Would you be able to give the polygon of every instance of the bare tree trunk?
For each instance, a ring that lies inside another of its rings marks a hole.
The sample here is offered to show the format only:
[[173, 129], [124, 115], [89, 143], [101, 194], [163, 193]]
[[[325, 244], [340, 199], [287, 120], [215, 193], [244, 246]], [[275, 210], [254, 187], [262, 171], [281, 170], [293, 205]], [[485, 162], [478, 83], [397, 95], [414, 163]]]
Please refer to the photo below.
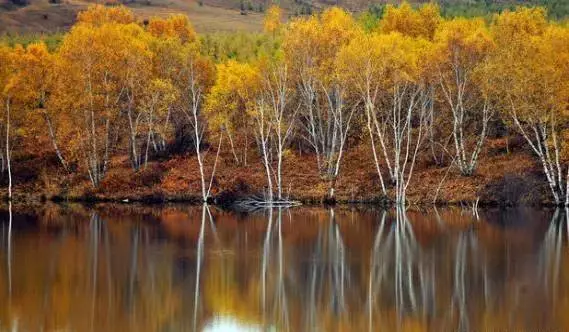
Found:
[[[265, 168], [267, 179], [268, 187], [267, 198], [268, 202], [273, 202], [273, 188], [272, 177], [271, 164], [269, 154], [270, 153], [269, 148], [270, 148], [268, 142], [269, 138], [268, 135], [268, 131], [266, 134], [265, 131], [264, 124], [260, 123], [259, 126], [260, 126], [259, 131], [260, 136], [259, 139], [261, 143], [261, 148], [263, 156], [263, 163]], [[268, 130], [270, 133], [270, 126]], [[261, 122], [264, 120], [260, 120]]]
[[137, 171], [140, 166], [140, 160], [138, 154], [137, 139], [137, 134], [138, 118], [133, 121], [132, 108], [129, 104], [127, 114], [129, 122], [129, 127], [130, 131], [129, 140], [131, 163], [134, 170]]
[[54, 149], [59, 160], [61, 164], [65, 171], [69, 171], [67, 163], [64, 158], [58, 146], [53, 127], [49, 114], [45, 113], [44, 114], [44, 118], [46, 122], [48, 129], [48, 133]]
[[[382, 191], [383, 195], [387, 195], [387, 192], [380, 166], [380, 164], [377, 152], [375, 143], [374, 132], [371, 125], [372, 121], [372, 117], [376, 116], [371, 114], [374, 112], [374, 108], [372, 106], [370, 110], [370, 105], [366, 103], [366, 110], [367, 122], [368, 134], [369, 132], [371, 146], [377, 173], [379, 177]], [[387, 156], [385, 160], [388, 160]]]
[[8, 180], [8, 198], [11, 202], [12, 196], [12, 183], [11, 162], [10, 139], [10, 98], [8, 98], [6, 102], [6, 139], [5, 143], [6, 147], [6, 158], [7, 162]]
[[[569, 183], [563, 184], [563, 179], [562, 168], [558, 160], [554, 161], [549, 150], [549, 144], [553, 143], [552, 147], [556, 156], [558, 156], [560, 149], [559, 143], [556, 137], [557, 134], [555, 124], [552, 118], [550, 127], [547, 123], [538, 122], [522, 124], [514, 109], [511, 115], [514, 123], [526, 141], [530, 146], [541, 162], [546, 178], [556, 205], [569, 205], [569, 193], [567, 190], [569, 187]], [[553, 141], [548, 142], [548, 135], [552, 135]], [[528, 130], [533, 131], [533, 135], [528, 134]], [[565, 181], [569, 180], [569, 174], [568, 176]], [[524, 124], [528, 126], [527, 131]]]
[[[372, 115], [368, 106], [368, 113], [373, 118], [368, 120], [368, 131], [370, 126], [370, 121], [379, 122], [376, 117], [382, 117], [387, 125], [375, 127], [379, 137], [389, 137], [391, 130], [389, 157], [386, 149], [384, 149], [386, 162], [391, 159], [390, 164], [393, 165], [393, 170], [395, 189], [395, 203], [402, 206], [406, 206], [406, 192], [413, 174], [415, 163], [424, 135], [424, 128], [427, 114], [429, 94], [425, 93], [422, 86], [408, 83], [403, 83], [394, 87], [391, 103], [391, 111], [382, 111], [374, 110]], [[380, 173], [378, 165], [377, 155], [375, 155], [376, 161], [376, 167]], [[373, 147], [373, 135], [371, 136]]]
[[188, 107], [191, 113], [184, 111], [189, 121], [193, 128], [195, 149], [199, 167], [201, 184], [202, 200], [204, 203], [208, 201], [216, 169], [217, 162], [221, 147], [221, 135], [216, 156], [214, 166], [210, 175], [209, 186], [206, 185], [205, 162], [201, 150], [202, 139], [205, 131], [205, 125], [201, 124], [200, 111], [202, 100], [202, 88], [199, 84], [193, 64], [189, 74], [188, 81], [189, 103]]
[[228, 129], [226, 129], [227, 136], [230, 143], [231, 151], [235, 160], [236, 164], [240, 164], [240, 161], [238, 157], [235, 149], [234, 144], [233, 138], [230, 130]]

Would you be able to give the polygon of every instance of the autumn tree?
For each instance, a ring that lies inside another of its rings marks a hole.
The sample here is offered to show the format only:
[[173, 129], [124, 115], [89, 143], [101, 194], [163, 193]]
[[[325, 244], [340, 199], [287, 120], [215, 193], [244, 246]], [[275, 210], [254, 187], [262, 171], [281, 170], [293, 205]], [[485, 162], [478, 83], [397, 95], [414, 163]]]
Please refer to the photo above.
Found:
[[336, 69], [336, 56], [341, 47], [349, 42], [358, 32], [358, 26], [350, 15], [341, 9], [334, 7], [325, 11], [319, 16], [314, 16], [296, 19], [291, 22], [285, 31], [283, 45], [285, 55], [297, 92], [298, 98], [302, 102], [299, 114], [301, 126], [304, 134], [302, 135], [314, 150], [319, 173], [322, 178], [329, 181], [329, 186], [327, 195], [330, 199], [334, 199], [335, 184], [340, 172], [340, 167], [345, 145], [352, 122], [356, 102], [350, 99], [347, 92], [348, 86]]
[[270, 34], [276, 34], [282, 25], [281, 20], [283, 13], [281, 8], [273, 4], [267, 11], [263, 22], [264, 32]]
[[[282, 173], [283, 165], [283, 160], [287, 147], [291, 139], [297, 112], [297, 108], [291, 95], [292, 93], [290, 75], [287, 65], [284, 61], [278, 59], [260, 63], [261, 69], [260, 68], [261, 89], [259, 94], [256, 99], [256, 105], [250, 113], [257, 125], [257, 141], [261, 141], [261, 148], [268, 178], [273, 174], [276, 180], [277, 197], [278, 201], [283, 199], [283, 177]], [[271, 158], [275, 154], [276, 162], [276, 171], [272, 171], [272, 162]], [[272, 192], [269, 190], [269, 201], [272, 201]], [[275, 153], [271, 153], [271, 145], [274, 145]]]
[[203, 110], [204, 98], [212, 84], [213, 70], [213, 65], [206, 59], [202, 57], [196, 52], [187, 59], [187, 66], [184, 75], [184, 88], [182, 91], [183, 104], [182, 108], [188, 119], [193, 129], [194, 137], [194, 145], [198, 161], [201, 181], [202, 197], [204, 202], [208, 200], [211, 188], [219, 154], [221, 147], [222, 137], [220, 136], [213, 168], [210, 177], [209, 184], [206, 184], [206, 179], [204, 161], [201, 148], [204, 140], [204, 135], [207, 129], [207, 121], [203, 115]]
[[124, 6], [115, 6], [91, 5], [87, 10], [79, 12], [77, 19], [77, 25], [86, 25], [95, 27], [99, 27], [109, 23], [120, 24], [130, 24], [135, 22], [135, 18], [133, 12]]
[[429, 3], [422, 6], [418, 10], [413, 9], [409, 3], [404, 1], [400, 6], [388, 5], [380, 22], [379, 28], [383, 33], [397, 32], [412, 37], [433, 40], [436, 30], [442, 19], [440, 14], [439, 7], [433, 3]]
[[297, 109], [293, 103], [290, 76], [286, 63], [278, 59], [265, 59], [253, 64], [241, 63], [233, 61], [218, 65], [218, 74], [216, 82], [208, 96], [207, 105], [207, 114], [215, 125], [222, 128], [231, 128], [232, 120], [247, 117], [238, 123], [245, 121], [254, 132], [254, 137], [260, 152], [267, 179], [268, 190], [265, 199], [269, 202], [273, 202], [275, 185], [277, 200], [283, 199], [283, 180], [282, 173], [284, 156], [291, 138]]
[[[57, 134], [57, 129], [54, 119], [59, 117], [58, 111], [56, 107], [50, 107], [49, 102], [49, 97], [52, 92], [55, 85], [54, 68], [56, 64], [56, 56], [48, 51], [47, 46], [43, 43], [35, 43], [27, 46], [17, 57], [16, 62], [18, 69], [18, 73], [14, 78], [14, 88], [18, 89], [17, 93], [25, 111], [30, 114], [29, 118], [33, 121], [43, 121], [45, 125], [44, 133], [47, 132], [49, 139], [61, 165], [68, 172], [68, 164], [58, 143]], [[30, 122], [30, 129], [34, 129]]]
[[[205, 112], [209, 120], [210, 130], [226, 134], [229, 140], [232, 153], [236, 162], [246, 164], [247, 149], [248, 123], [247, 111], [251, 106], [252, 101], [258, 92], [258, 72], [249, 64], [229, 60], [229, 61], [218, 64], [215, 69], [217, 73], [215, 83], [206, 99]], [[238, 156], [234, 144], [234, 136], [240, 133], [241, 131], [245, 137], [245, 142], [243, 149], [242, 157]], [[244, 130], [238, 131], [239, 127]]]
[[487, 79], [487, 90], [496, 90], [503, 102], [501, 106], [505, 116], [510, 118], [513, 126], [525, 139], [541, 163], [555, 203], [559, 205], [569, 205], [569, 166], [566, 153], [566, 135], [569, 118], [568, 106], [569, 98], [569, 29], [547, 23], [545, 10], [541, 8], [520, 8], [512, 12], [508, 11], [496, 16], [492, 29], [497, 43], [497, 48], [485, 71]]
[[[123, 24], [110, 23], [99, 26], [92, 26], [88, 24], [79, 24], [66, 36], [59, 51], [61, 85], [52, 97], [62, 101], [67, 111], [71, 114], [76, 124], [76, 140], [78, 154], [82, 158], [93, 187], [97, 187], [108, 169], [110, 157], [113, 147], [112, 133], [117, 130], [118, 120], [122, 111], [130, 112], [134, 109], [132, 100], [137, 90], [141, 89], [139, 79], [145, 79], [151, 56], [145, 38], [145, 31], [137, 24]], [[131, 159], [136, 160], [136, 156], [131, 153]], [[84, 45], [91, 45], [87, 49]]]
[[[488, 125], [494, 113], [494, 107], [491, 101], [491, 91], [484, 91], [481, 87], [480, 69], [484, 64], [493, 48], [493, 41], [484, 21], [480, 19], [470, 19], [458, 18], [440, 23], [435, 35], [435, 73], [443, 99], [452, 116], [452, 133], [455, 151], [454, 160], [462, 175], [467, 176], [474, 174], [480, 153], [488, 133]], [[476, 128], [477, 132], [472, 132], [471, 127]]]
[[148, 24], [147, 31], [155, 37], [165, 39], [175, 39], [184, 44], [197, 42], [198, 38], [196, 33], [187, 16], [179, 14], [173, 15], [165, 19], [161, 18], [152, 18]]
[[13, 77], [15, 69], [14, 63], [15, 59], [12, 48], [0, 45], [0, 98], [4, 111], [4, 119], [5, 153], [8, 176], [8, 198], [12, 199], [12, 185], [11, 162], [11, 147], [10, 143], [11, 137], [11, 130], [10, 126], [11, 122], [12, 94], [13, 94], [12, 90], [13, 86], [11, 81]]
[[145, 88], [145, 92], [142, 97], [139, 107], [141, 108], [140, 113], [144, 115], [146, 127], [146, 137], [144, 159], [144, 167], [146, 168], [148, 163], [150, 147], [153, 146], [155, 151], [159, 150], [155, 138], [157, 133], [161, 137], [166, 137], [167, 123], [164, 119], [168, 119], [170, 109], [177, 99], [179, 92], [170, 81], [162, 79], [156, 78], [151, 80], [149, 84]]
[[427, 107], [431, 101], [423, 77], [426, 70], [426, 65], [431, 44], [424, 40], [405, 36], [397, 32], [387, 34], [364, 35], [355, 39], [342, 50], [339, 57], [339, 67], [349, 84], [353, 84], [363, 101], [367, 122], [367, 126], [375, 165], [380, 181], [382, 193], [387, 196], [387, 185], [383, 175], [382, 167], [384, 163], [389, 177], [394, 186], [396, 204], [406, 205], [406, 191], [412, 177], [417, 157], [426, 132]]

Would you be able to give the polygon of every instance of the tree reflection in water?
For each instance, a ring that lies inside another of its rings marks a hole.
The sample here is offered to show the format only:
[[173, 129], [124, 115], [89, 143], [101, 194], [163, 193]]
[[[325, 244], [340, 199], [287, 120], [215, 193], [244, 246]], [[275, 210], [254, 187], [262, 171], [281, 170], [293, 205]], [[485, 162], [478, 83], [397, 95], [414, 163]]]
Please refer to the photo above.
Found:
[[363, 211], [342, 207], [332, 208], [270, 209], [255, 213], [237, 214], [208, 206], [194, 207], [179, 206], [152, 208], [121, 206], [86, 207], [50, 205], [39, 211], [31, 211], [17, 207], [12, 218], [11, 207], [2, 213], [0, 281], [0, 330], [161, 331], [217, 330], [230, 327], [254, 330], [303, 331], [355, 330], [360, 331], [400, 330], [473, 331], [514, 329], [568, 330], [569, 270], [567, 264], [568, 210], [548, 213], [530, 210], [507, 212], [482, 211], [475, 217], [451, 209], [429, 212], [396, 210], [386, 211]]
[[422, 257], [427, 254], [421, 251], [406, 212], [403, 208], [397, 208], [395, 212], [395, 218], [391, 223], [387, 219], [387, 211], [382, 214], [379, 228], [375, 235], [371, 257], [368, 291], [367, 309], [369, 330], [373, 331], [379, 329], [374, 323], [375, 317], [380, 317], [384, 306], [378, 307], [378, 301], [388, 302], [388, 306], [393, 305], [397, 316], [398, 325], [402, 324], [402, 319], [408, 315], [425, 317], [433, 312], [435, 292], [434, 286], [435, 272], [434, 266]]

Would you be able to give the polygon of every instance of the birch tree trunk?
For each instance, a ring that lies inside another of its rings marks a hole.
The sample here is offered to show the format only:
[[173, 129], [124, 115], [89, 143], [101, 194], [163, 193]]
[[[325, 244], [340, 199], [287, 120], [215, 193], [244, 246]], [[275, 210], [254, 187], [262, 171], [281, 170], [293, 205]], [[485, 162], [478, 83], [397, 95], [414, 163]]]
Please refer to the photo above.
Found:
[[[353, 117], [358, 103], [350, 106], [346, 104], [344, 99], [345, 89], [338, 81], [328, 85], [324, 84], [308, 74], [304, 74], [301, 78], [301, 82], [298, 88], [302, 103], [301, 122], [305, 133], [304, 138], [314, 150], [317, 166], [320, 176], [328, 182], [327, 200], [335, 200], [335, 189], [347, 138], [350, 130]], [[323, 106], [318, 100], [321, 96], [324, 100]]]
[[[377, 109], [366, 103], [366, 113], [368, 117], [368, 127], [377, 171], [381, 178], [381, 170], [379, 164], [379, 160], [374, 143], [375, 136], [379, 137], [384, 153], [385, 162], [392, 170], [396, 205], [406, 206], [406, 193], [412, 177], [417, 156], [427, 131], [425, 130], [428, 117], [428, 107], [431, 95], [425, 91], [424, 86], [405, 83], [394, 86], [390, 103], [391, 110], [383, 109]], [[374, 123], [375, 134], [371, 134], [372, 123]]]
[[193, 63], [191, 63], [188, 78], [188, 106], [189, 112], [185, 110], [184, 111], [193, 129], [194, 141], [194, 145], [198, 162], [200, 177], [202, 197], [202, 201], [205, 203], [209, 199], [221, 147], [222, 137], [221, 135], [220, 138], [214, 163], [211, 173], [209, 175], [209, 181], [206, 181], [205, 164], [204, 156], [202, 154], [201, 148], [206, 125], [202, 122], [204, 121], [201, 117], [201, 111], [203, 95], [203, 87], [201, 86]]
[[6, 148], [5, 154], [6, 153], [7, 166], [8, 178], [8, 198], [11, 202], [12, 198], [12, 183], [11, 162], [10, 139], [10, 98], [8, 98], [6, 102], [6, 138], [5, 142]]
[[548, 121], [531, 121], [523, 122], [518, 116], [514, 108], [511, 116], [515, 125], [540, 161], [547, 181], [554, 200], [554, 203], [559, 206], [569, 206], [569, 165], [562, 164], [560, 160], [561, 148], [559, 139], [557, 137], [557, 126], [552, 115]]
[[475, 171], [479, 155], [486, 139], [488, 124], [494, 113], [489, 101], [485, 98], [482, 103], [481, 115], [482, 117], [481, 121], [482, 127], [476, 137], [474, 145], [469, 157], [467, 152], [468, 138], [468, 133], [465, 133], [466, 121], [476, 115], [475, 113], [477, 106], [473, 105], [474, 101], [468, 102], [467, 98], [476, 98], [473, 91], [468, 90], [470, 84], [466, 74], [458, 69], [454, 70], [455, 76], [451, 83], [446, 83], [441, 73], [440, 85], [443, 95], [452, 113], [453, 125], [452, 133], [455, 150], [455, 162], [463, 176], [471, 176]]
[[46, 124], [48, 128], [48, 133], [54, 149], [59, 160], [61, 164], [65, 171], [69, 171], [68, 165], [61, 152], [57, 143], [57, 142], [54, 129], [52, 123], [51, 119], [47, 113], [44, 113], [44, 118], [46, 122]]
[[274, 196], [272, 177], [273, 179], [270, 151], [270, 134], [272, 130], [270, 121], [267, 120], [266, 110], [266, 106], [263, 100], [257, 100], [257, 109], [254, 117], [256, 125], [256, 140], [258, 145], [261, 150], [263, 162], [266, 174], [268, 187], [265, 199], [269, 202], [273, 202], [273, 194]]

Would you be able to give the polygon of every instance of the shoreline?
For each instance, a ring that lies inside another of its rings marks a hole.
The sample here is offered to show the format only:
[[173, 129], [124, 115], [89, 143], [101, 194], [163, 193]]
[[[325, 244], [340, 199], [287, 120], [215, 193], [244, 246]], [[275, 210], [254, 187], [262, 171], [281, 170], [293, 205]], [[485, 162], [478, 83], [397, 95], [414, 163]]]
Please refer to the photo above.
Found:
[[[76, 203], [88, 205], [106, 204], [135, 205], [149, 206], [173, 204], [184, 204], [190, 206], [198, 206], [203, 204], [201, 197], [194, 195], [179, 195], [165, 196], [157, 192], [153, 195], [138, 196], [125, 196], [121, 198], [98, 195], [72, 196], [57, 196], [46, 197], [43, 195], [35, 195], [27, 193], [21, 194], [15, 194], [16, 198], [12, 198], [12, 203], [18, 204], [23, 203], [44, 203], [48, 202], [60, 204], [71, 203]], [[506, 209], [511, 208], [527, 207], [536, 208], [558, 208], [562, 209], [568, 207], [551, 203], [522, 203], [498, 201], [470, 201], [466, 200], [456, 201], [442, 201], [440, 200], [435, 203], [423, 201], [417, 202], [408, 202], [407, 207], [429, 208], [432, 207], [438, 208], [453, 207], [461, 207], [467, 209], [472, 209], [475, 204], [477, 208], [502, 208]], [[289, 201], [299, 202], [302, 206], [319, 207], [348, 206], [365, 206], [383, 208], [387, 209], [396, 207], [393, 201], [386, 197], [377, 197], [373, 198], [352, 200], [346, 199], [326, 200], [322, 198], [306, 197], [290, 197]], [[251, 197], [246, 195], [232, 195], [231, 198], [226, 198], [223, 194], [209, 198], [207, 205], [232, 208], [237, 202]], [[8, 197], [4, 195], [2, 198], [4, 202], [8, 202]]]

